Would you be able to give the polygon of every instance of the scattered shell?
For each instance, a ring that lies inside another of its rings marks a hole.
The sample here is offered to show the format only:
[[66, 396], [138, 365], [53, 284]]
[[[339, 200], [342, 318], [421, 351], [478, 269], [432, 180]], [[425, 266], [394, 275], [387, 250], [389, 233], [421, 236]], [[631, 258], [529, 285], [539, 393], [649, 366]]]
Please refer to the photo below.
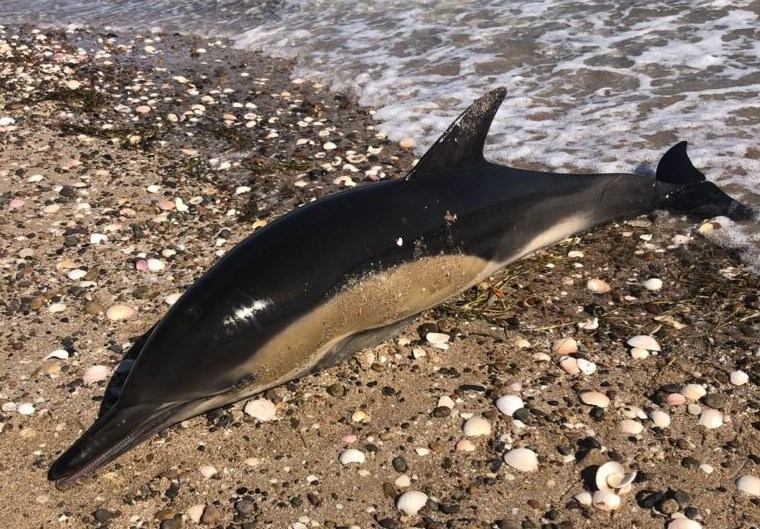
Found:
[[247, 403], [244, 408], [244, 412], [248, 415], [262, 422], [270, 421], [276, 416], [276, 409], [275, 405], [271, 400], [265, 399], [255, 399]]
[[496, 406], [500, 412], [506, 415], [511, 417], [515, 411], [524, 407], [524, 403], [522, 399], [518, 396], [514, 395], [505, 395], [497, 399]]
[[446, 407], [450, 409], [453, 409], [456, 405], [453, 399], [452, 399], [448, 396], [444, 395], [439, 398], [437, 403], [437, 407]]
[[602, 408], [607, 408], [610, 403], [610, 399], [604, 394], [600, 392], [596, 391], [588, 391], [590, 392], [585, 392], [580, 395], [580, 398], [582, 402], [588, 405], [597, 407]]
[[595, 363], [588, 360], [581, 358], [577, 358], [577, 365], [581, 372], [586, 375], [590, 375], [596, 372], [597, 367]]
[[466, 421], [463, 427], [464, 434], [469, 437], [487, 436], [491, 434], [491, 425], [485, 418], [478, 416], [474, 416]]
[[199, 468], [200, 473], [207, 479], [209, 479], [216, 475], [218, 473], [217, 469], [213, 466], [209, 465], [204, 465]]
[[614, 493], [601, 490], [594, 492], [592, 499], [593, 506], [600, 510], [611, 511], [617, 510], [620, 506], [621, 502], [621, 498]]
[[686, 403], [686, 398], [683, 394], [679, 393], [670, 393], [663, 399], [663, 403], [669, 406], [680, 406]]
[[587, 280], [586, 286], [588, 290], [594, 293], [599, 294], [609, 293], [611, 291], [611, 287], [606, 281], [596, 278]]
[[[595, 483], [599, 491], [614, 492], [615, 489], [614, 483], [617, 483], [618, 477], [625, 475], [625, 468], [619, 463], [614, 461], [610, 461], [598, 467], [595, 477]], [[610, 482], [610, 478], [613, 478], [613, 483]]]
[[403, 474], [397, 478], [394, 482], [395, 486], [399, 488], [405, 488], [410, 486], [411, 484], [411, 479], [405, 474]]
[[458, 441], [455, 447], [457, 452], [470, 452], [475, 451], [476, 447], [474, 443], [467, 439], [463, 439]]
[[669, 414], [661, 410], [655, 410], [650, 413], [649, 417], [652, 421], [656, 427], [663, 429], [669, 427], [671, 423], [671, 419]]
[[136, 311], [132, 308], [126, 305], [113, 305], [107, 309], [106, 313], [106, 317], [110, 320], [115, 321], [124, 320], [130, 318], [135, 315]]
[[582, 491], [574, 496], [574, 498], [580, 505], [585, 506], [591, 506], [593, 502], [592, 495], [589, 491]]
[[663, 283], [662, 279], [656, 278], [651, 278], [643, 282], [643, 287], [651, 291], [658, 291], [662, 289]]
[[730, 373], [730, 381], [733, 385], [740, 386], [745, 384], [749, 381], [749, 377], [747, 373], [741, 370], [737, 370]]
[[592, 317], [594, 318], [578, 323], [578, 329], [589, 331], [596, 330], [599, 326], [599, 321], [597, 317]]
[[448, 343], [451, 337], [447, 334], [434, 332], [428, 332], [425, 337], [427, 342], [437, 348], [445, 350], [449, 348]]
[[400, 495], [396, 502], [396, 506], [398, 510], [408, 515], [413, 516], [417, 514], [420, 509], [425, 506], [428, 500], [428, 496], [422, 492], [418, 491], [408, 491]]
[[739, 477], [736, 481], [736, 485], [739, 490], [751, 496], [756, 497], [760, 497], [760, 478], [750, 475], [744, 475]]
[[168, 295], [164, 298], [164, 302], [168, 305], [172, 305], [178, 301], [182, 294], [180, 293], [174, 293], [169, 295]]
[[564, 355], [569, 355], [578, 352], [578, 346], [576, 340], [572, 338], [562, 338], [553, 342], [551, 349], [553, 354]]
[[82, 377], [83, 381], [86, 385], [90, 385], [103, 380], [107, 377], [109, 370], [106, 366], [100, 365], [93, 365], [85, 371]]
[[649, 358], [650, 354], [649, 350], [643, 348], [633, 347], [630, 352], [632, 358], [637, 359], [644, 359]]
[[702, 525], [697, 521], [686, 518], [674, 518], [667, 524], [667, 529], [701, 529]]
[[344, 465], [355, 464], [363, 464], [365, 461], [365, 455], [360, 450], [354, 449], [346, 449], [341, 452], [339, 458], [340, 463]]
[[559, 364], [562, 369], [567, 373], [571, 375], [577, 375], [581, 372], [578, 366], [577, 359], [573, 357], [569, 356], [564, 356], [560, 358]]
[[68, 351], [64, 349], [57, 349], [59, 350], [55, 350], [47, 355], [45, 357], [46, 361], [48, 359], [54, 358], [62, 360], [68, 359], [70, 355]]
[[627, 341], [628, 345], [633, 348], [638, 348], [645, 349], [649, 351], [661, 351], [661, 347], [657, 341], [651, 336], [647, 335], [639, 335], [631, 337]]
[[538, 470], [538, 459], [536, 453], [529, 449], [525, 448], [516, 448], [511, 450], [504, 455], [504, 462], [513, 469], [523, 472], [534, 472]]
[[692, 401], [698, 401], [707, 394], [707, 392], [704, 386], [700, 384], [690, 383], [682, 387], [680, 392], [683, 396]]
[[624, 433], [633, 435], [637, 435], [642, 432], [643, 426], [640, 422], [630, 419], [626, 419], [620, 422], [620, 430]]
[[31, 403], [20, 403], [16, 408], [16, 412], [22, 415], [31, 415], [35, 412], [35, 408], [33, 404]]
[[723, 416], [721, 412], [717, 410], [710, 408], [705, 407], [702, 411], [699, 418], [699, 424], [704, 427], [708, 429], [715, 429], [721, 427], [723, 424]]
[[366, 421], [367, 417], [367, 415], [364, 411], [360, 410], [356, 410], [352, 415], [352, 421], [355, 422], [360, 423]]
[[188, 508], [185, 512], [187, 516], [193, 523], [198, 524], [200, 523], [201, 517], [205, 508], [205, 504], [197, 504]]

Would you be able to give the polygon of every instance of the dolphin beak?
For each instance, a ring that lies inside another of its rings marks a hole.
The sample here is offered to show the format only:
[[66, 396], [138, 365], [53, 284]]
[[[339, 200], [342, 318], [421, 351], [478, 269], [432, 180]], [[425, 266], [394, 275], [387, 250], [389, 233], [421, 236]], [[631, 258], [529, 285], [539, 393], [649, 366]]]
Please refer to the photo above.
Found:
[[58, 488], [65, 488], [109, 462], [158, 431], [182, 419], [177, 416], [184, 411], [188, 403], [146, 403], [123, 407], [116, 405], [99, 418], [79, 439], [54, 462], [48, 473], [48, 480], [55, 481]]

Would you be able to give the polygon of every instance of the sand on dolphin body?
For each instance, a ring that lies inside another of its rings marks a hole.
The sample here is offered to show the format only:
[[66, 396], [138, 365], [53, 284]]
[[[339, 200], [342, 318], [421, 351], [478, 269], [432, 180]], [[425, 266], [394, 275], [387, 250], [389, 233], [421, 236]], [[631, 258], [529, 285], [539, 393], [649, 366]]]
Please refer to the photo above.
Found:
[[[48, 465], [95, 417], [106, 381], [83, 378], [92, 365], [115, 370], [125, 349], [164, 313], [168, 303], [237, 241], [284, 212], [341, 187], [344, 175], [359, 183], [402, 176], [414, 156], [375, 134], [370, 111], [310, 83], [292, 83], [288, 64], [230, 50], [225, 43], [185, 36], [5, 28], [0, 34], [1, 112], [0, 151], [1, 299], [4, 319], [0, 365], [0, 478], [5, 501], [0, 504], [0, 519], [7, 527], [177, 527], [194, 527], [199, 508], [208, 527], [384, 526], [467, 527], [666, 527], [672, 508], [710, 528], [751, 527], [760, 523], [756, 499], [736, 487], [738, 476], [760, 474], [758, 423], [758, 281], [733, 254], [709, 243], [682, 219], [654, 215], [580, 234], [494, 274], [449, 303], [421, 314], [399, 336], [321, 373], [272, 390], [261, 396], [275, 403], [275, 418], [261, 423], [243, 413], [243, 403], [196, 418], [156, 436], [74, 488], [59, 492], [44, 478]], [[586, 470], [611, 459], [639, 472], [631, 490], [614, 514], [578, 504]], [[579, 357], [597, 365], [593, 374], [567, 374], [552, 354], [551, 343], [566, 336], [576, 338]], [[538, 471], [523, 474], [503, 463], [506, 452], [522, 446], [538, 454]], [[422, 491], [430, 500], [415, 517], [407, 518], [397, 510], [397, 497], [406, 490]], [[662, 350], [633, 359], [626, 340], [651, 333]], [[684, 384], [697, 384], [710, 400], [667, 406]], [[489, 421], [491, 436], [464, 439], [463, 425], [470, 414]], [[701, 428], [693, 406], [705, 407], [718, 406], [723, 425], [714, 429]], [[498, 397], [517, 393], [526, 406], [509, 417], [495, 407]], [[666, 410], [671, 424], [661, 429], [631, 413]], [[608, 408], [588, 407], [578, 396], [593, 390], [610, 399]], [[125, 320], [108, 320], [105, 310], [114, 305], [132, 306], [135, 313]], [[338, 460], [345, 447], [361, 450], [365, 462], [344, 465]], [[598, 295], [585, 288], [588, 278], [604, 278], [612, 291]], [[363, 298], [356, 292], [341, 308], [353, 319]], [[424, 339], [432, 331], [450, 336], [445, 351]], [[641, 422], [638, 435], [621, 431], [622, 420]], [[747, 372], [749, 381], [735, 386], [729, 373]], [[650, 277], [662, 280], [660, 291], [642, 286]], [[148, 259], [160, 259], [165, 267], [143, 267]], [[374, 284], [372, 295], [395, 296]], [[577, 325], [597, 318], [587, 331]]]

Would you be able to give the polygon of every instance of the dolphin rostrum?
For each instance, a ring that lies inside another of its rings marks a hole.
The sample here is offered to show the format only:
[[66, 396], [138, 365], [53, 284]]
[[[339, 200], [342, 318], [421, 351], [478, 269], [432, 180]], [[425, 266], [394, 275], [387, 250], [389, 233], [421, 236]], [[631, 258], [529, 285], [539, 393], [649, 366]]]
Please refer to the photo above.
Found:
[[601, 223], [663, 209], [704, 217], [723, 215], [737, 219], [751, 219], [753, 211], [722, 192], [691, 164], [683, 141], [669, 150], [659, 163], [655, 177], [632, 174], [596, 174], [574, 175], [527, 171], [490, 163], [482, 155], [488, 129], [507, 91], [498, 88], [476, 101], [456, 120], [404, 178], [359, 187], [330, 196], [290, 212], [240, 242], [184, 293], [152, 330], [133, 348], [136, 358], [117, 399], [105, 398], [99, 418], [52, 466], [47, 477], [63, 486], [89, 474], [155, 433], [178, 422], [250, 396], [324, 368], [365, 347], [376, 344], [402, 328], [409, 319], [485, 279], [496, 270], [532, 252]]

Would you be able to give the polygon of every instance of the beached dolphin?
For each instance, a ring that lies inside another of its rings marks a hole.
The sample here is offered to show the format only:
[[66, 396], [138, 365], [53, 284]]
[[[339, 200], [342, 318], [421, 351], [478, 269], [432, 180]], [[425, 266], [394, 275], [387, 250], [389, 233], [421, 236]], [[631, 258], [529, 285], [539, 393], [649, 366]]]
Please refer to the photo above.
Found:
[[737, 219], [749, 219], [754, 212], [723, 193], [690, 163], [684, 142], [665, 153], [654, 177], [631, 174], [570, 175], [521, 170], [486, 162], [482, 153], [489, 126], [506, 92], [498, 88], [475, 102], [447, 130], [404, 178], [363, 186], [335, 194], [288, 213], [238, 244], [186, 291], [133, 351], [136, 360], [115, 403], [107, 394], [98, 420], [52, 465], [48, 477], [64, 486], [95, 470], [158, 431], [183, 420], [245, 398], [326, 367], [397, 332], [416, 315], [478, 283], [503, 266], [534, 251], [601, 223], [663, 209], [704, 217], [723, 215]]

